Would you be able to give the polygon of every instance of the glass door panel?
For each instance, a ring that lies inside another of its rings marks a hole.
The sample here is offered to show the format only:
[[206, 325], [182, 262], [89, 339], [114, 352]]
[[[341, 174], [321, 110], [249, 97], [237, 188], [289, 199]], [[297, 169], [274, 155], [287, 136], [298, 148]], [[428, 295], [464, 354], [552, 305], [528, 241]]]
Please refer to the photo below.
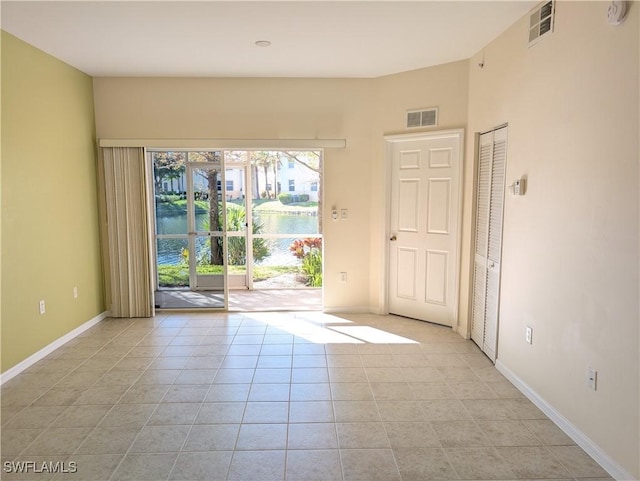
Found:
[[247, 227], [251, 214], [247, 212], [246, 197], [246, 170], [243, 164], [229, 167], [229, 163], [239, 160], [232, 157], [228, 159], [225, 153], [225, 162], [232, 160], [226, 164], [225, 173], [226, 219], [226, 233], [228, 245], [228, 282], [230, 288], [248, 288], [247, 263]]
[[192, 196], [190, 204], [191, 209], [189, 232], [191, 252], [196, 253], [190, 260], [190, 266], [191, 288], [197, 290], [211, 290], [224, 292], [225, 288], [224, 238], [223, 234], [225, 202], [221, 188], [224, 181], [221, 160], [205, 166], [199, 163], [195, 165], [190, 165], [191, 174]]

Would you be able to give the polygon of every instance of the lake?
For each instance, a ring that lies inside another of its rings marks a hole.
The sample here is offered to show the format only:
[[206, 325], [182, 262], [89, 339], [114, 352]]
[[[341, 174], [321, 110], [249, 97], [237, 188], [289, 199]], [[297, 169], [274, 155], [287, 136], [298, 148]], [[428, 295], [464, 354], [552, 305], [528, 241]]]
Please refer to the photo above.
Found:
[[[297, 234], [289, 238], [275, 239], [269, 239], [271, 255], [262, 261], [261, 265], [293, 265], [300, 263], [289, 251], [290, 244], [295, 240], [301, 238], [318, 236], [318, 216], [303, 214], [290, 214], [258, 212], [254, 211], [254, 221], [261, 224], [260, 234]], [[158, 264], [165, 265], [175, 265], [182, 262], [182, 249], [187, 247], [187, 239], [159, 239], [157, 247]], [[184, 234], [188, 232], [186, 215], [158, 217], [156, 221], [157, 232], [164, 235], [179, 234]], [[196, 227], [201, 228], [208, 220], [208, 214], [196, 214]]]

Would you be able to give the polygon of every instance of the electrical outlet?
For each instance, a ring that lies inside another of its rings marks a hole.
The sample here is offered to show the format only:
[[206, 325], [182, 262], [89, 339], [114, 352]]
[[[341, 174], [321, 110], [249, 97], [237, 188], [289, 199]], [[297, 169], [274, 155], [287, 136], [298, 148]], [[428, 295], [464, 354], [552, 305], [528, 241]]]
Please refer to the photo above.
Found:
[[340, 272], [340, 282], [342, 283], [346, 283], [347, 281], [347, 273], [345, 272]]
[[528, 326], [526, 326], [525, 333], [525, 339], [527, 343], [532, 344], [532, 327]]
[[596, 370], [590, 367], [588, 368], [587, 379], [588, 387], [596, 392], [597, 388], [597, 380], [598, 374]]
[[39, 311], [40, 315], [46, 314], [45, 313], [45, 301], [43, 300], [42, 299], [39, 303]]
[[73, 289], [73, 298], [76, 299], [78, 298], [78, 289], [79, 288], [75, 287]]

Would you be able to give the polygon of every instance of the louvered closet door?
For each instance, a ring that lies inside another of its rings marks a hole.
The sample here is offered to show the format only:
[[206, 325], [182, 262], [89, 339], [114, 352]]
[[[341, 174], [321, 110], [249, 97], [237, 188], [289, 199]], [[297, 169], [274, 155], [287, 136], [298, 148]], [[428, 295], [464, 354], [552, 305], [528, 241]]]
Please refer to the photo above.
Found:
[[475, 245], [473, 297], [472, 310], [472, 338], [491, 360], [495, 361], [497, 352], [500, 275], [502, 232], [504, 200], [507, 137], [507, 127], [480, 135], [478, 177], [476, 190], [477, 194]]

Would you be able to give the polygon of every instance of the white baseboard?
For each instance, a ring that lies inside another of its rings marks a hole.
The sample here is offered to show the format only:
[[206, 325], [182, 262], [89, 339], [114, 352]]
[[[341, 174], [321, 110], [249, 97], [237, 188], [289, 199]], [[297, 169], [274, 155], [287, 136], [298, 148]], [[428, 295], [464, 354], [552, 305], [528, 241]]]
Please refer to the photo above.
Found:
[[0, 375], [0, 385], [5, 383], [48, 355], [52, 352], [92, 327], [110, 315], [109, 311], [105, 311], [74, 329], [43, 348]]
[[594, 442], [586, 435], [532, 389], [498, 359], [495, 366], [507, 379], [546, 415], [579, 446], [616, 480], [621, 481], [639, 481], [617, 463]]

